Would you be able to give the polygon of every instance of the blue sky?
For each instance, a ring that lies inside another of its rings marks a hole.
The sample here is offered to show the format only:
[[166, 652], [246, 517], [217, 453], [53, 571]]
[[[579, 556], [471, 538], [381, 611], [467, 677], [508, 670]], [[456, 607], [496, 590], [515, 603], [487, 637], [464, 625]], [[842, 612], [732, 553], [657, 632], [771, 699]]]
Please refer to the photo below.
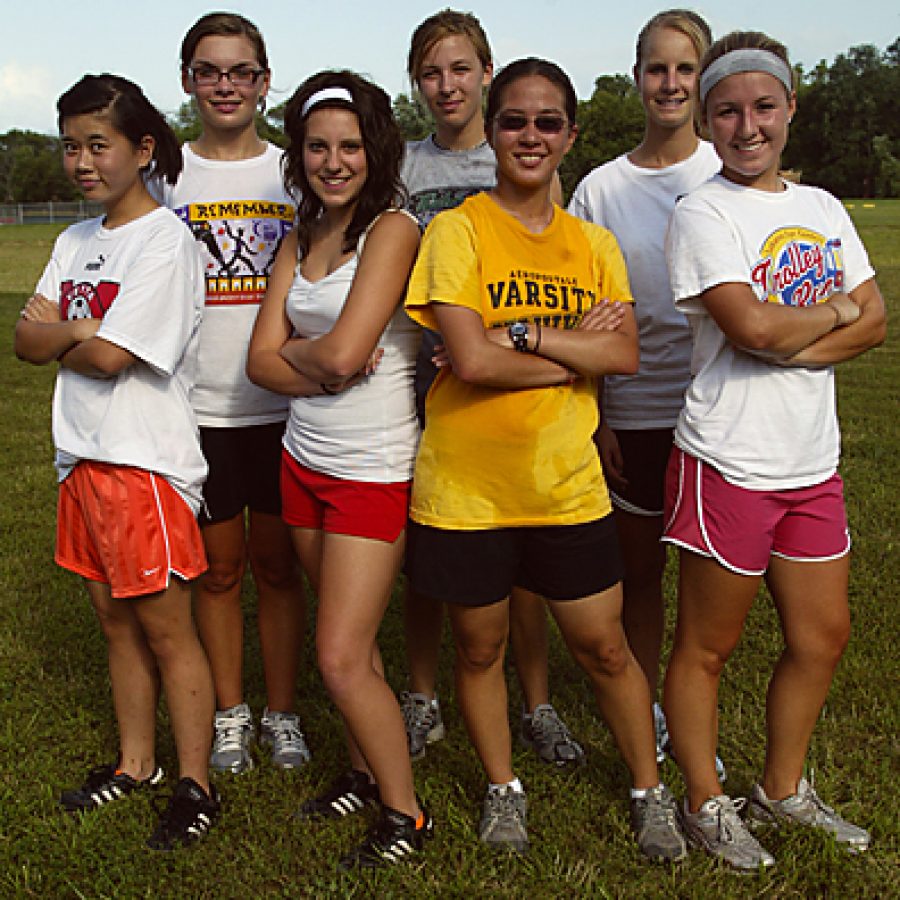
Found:
[[[404, 72], [409, 36], [418, 22], [447, 3], [407, 0], [342, 0], [312, 3], [307, 0], [226, 3], [222, 6], [190, 0], [158, 0], [131, 5], [117, 0], [5, 0], [0, 58], [0, 133], [16, 128], [55, 132], [54, 99], [85, 72], [113, 71], [139, 83], [159, 109], [173, 113], [184, 99], [179, 84], [178, 49], [185, 30], [203, 13], [223, 8], [240, 12], [256, 22], [266, 39], [273, 73], [272, 105], [286, 98], [305, 77], [323, 68], [348, 67], [367, 75], [393, 95], [410, 89]], [[631, 71], [636, 33], [647, 19], [665, 6], [667, 1], [537, 0], [467, 0], [456, 7], [478, 14], [489, 35], [498, 65], [524, 55], [540, 55], [558, 62], [569, 72], [581, 97], [589, 97], [596, 75]], [[808, 69], [857, 44], [870, 43], [882, 50], [900, 34], [900, 5], [894, 0], [753, 0], [704, 0], [691, 6], [707, 18], [716, 36], [737, 28], [763, 30], [785, 43], [794, 59]], [[686, 0], [669, 0], [673, 7]]]

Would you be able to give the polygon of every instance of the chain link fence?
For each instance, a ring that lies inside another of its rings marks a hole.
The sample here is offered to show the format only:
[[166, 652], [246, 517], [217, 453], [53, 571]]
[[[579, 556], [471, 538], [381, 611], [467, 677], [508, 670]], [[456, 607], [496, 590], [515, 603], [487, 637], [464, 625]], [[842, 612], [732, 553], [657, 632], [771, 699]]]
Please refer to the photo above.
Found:
[[58, 202], [52, 201], [37, 203], [0, 204], [0, 225], [9, 224], [69, 223], [102, 215], [104, 210], [101, 204], [81, 201]]

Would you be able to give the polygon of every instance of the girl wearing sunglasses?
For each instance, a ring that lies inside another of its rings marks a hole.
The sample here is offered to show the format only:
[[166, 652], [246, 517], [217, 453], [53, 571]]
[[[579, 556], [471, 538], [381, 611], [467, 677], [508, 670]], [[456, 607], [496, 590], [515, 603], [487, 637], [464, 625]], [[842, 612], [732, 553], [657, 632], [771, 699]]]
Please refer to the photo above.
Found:
[[407, 574], [419, 593], [447, 603], [456, 644], [456, 687], [464, 721], [490, 781], [478, 834], [483, 842], [524, 852], [528, 844], [525, 793], [512, 768], [503, 659], [509, 627], [509, 594], [517, 586], [545, 597], [574, 658], [585, 670], [633, 779], [632, 822], [640, 849], [654, 859], [681, 859], [686, 851], [671, 795], [658, 780], [648, 686], [626, 642], [621, 623], [621, 565], [609, 499], [592, 436], [597, 424], [595, 377], [637, 369], [637, 335], [624, 263], [612, 234], [567, 214], [552, 202], [551, 190], [557, 166], [576, 138], [576, 95], [567, 75], [553, 63], [531, 58], [511, 63], [493, 80], [486, 105], [487, 138], [497, 159], [497, 186], [436, 217], [427, 230], [407, 295], [409, 315], [442, 335], [446, 350], [437, 358], [444, 366], [428, 397], [428, 414], [416, 464], [408, 539]]
[[[486, 137], [483, 115], [483, 95], [493, 76], [492, 52], [481, 24], [472, 14], [445, 9], [424, 20], [413, 33], [408, 60], [409, 78], [434, 119], [436, 132], [425, 139], [407, 144], [402, 176], [410, 196], [408, 207], [424, 229], [438, 212], [458, 206], [466, 197], [490, 189], [495, 183], [496, 160]], [[511, 645], [523, 696], [520, 737], [544, 761], [561, 767], [581, 763], [584, 752], [549, 701], [548, 670], [548, 629], [545, 605], [541, 598], [516, 587], [510, 599]], [[436, 690], [443, 620], [443, 605], [429, 597], [416, 595], [408, 583], [403, 601], [410, 689], [400, 695], [412, 758], [422, 758], [427, 744], [441, 739], [445, 732]], [[425, 397], [438, 371], [431, 360], [440, 336], [426, 329], [416, 364], [417, 411], [421, 425], [425, 423]], [[554, 178], [552, 199], [562, 203], [558, 178]]]

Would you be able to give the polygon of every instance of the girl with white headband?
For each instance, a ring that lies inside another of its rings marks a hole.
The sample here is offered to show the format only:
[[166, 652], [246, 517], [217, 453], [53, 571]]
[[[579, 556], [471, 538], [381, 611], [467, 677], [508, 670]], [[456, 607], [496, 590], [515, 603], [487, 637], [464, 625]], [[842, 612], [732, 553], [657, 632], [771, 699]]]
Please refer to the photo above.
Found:
[[301, 818], [338, 818], [380, 801], [380, 815], [364, 843], [342, 860], [342, 867], [370, 867], [395, 862], [421, 851], [434, 826], [415, 796], [404, 722], [395, 696], [385, 680], [376, 638], [403, 556], [410, 483], [418, 431], [413, 398], [413, 373], [420, 332], [400, 306], [420, 240], [415, 217], [397, 208], [405, 199], [399, 174], [404, 145], [385, 92], [350, 72], [322, 72], [303, 83], [286, 106], [285, 127], [291, 142], [285, 157], [285, 183], [301, 197], [297, 225], [282, 243], [251, 342], [247, 372], [257, 384], [292, 397], [282, 462], [282, 511], [305, 571], [317, 593], [317, 655], [324, 683], [344, 719], [352, 769], [301, 809]]
[[820, 189], [788, 183], [779, 174], [780, 157], [795, 110], [794, 76], [784, 46], [762, 34], [736, 32], [714, 43], [704, 62], [699, 86], [705, 121], [722, 163], [721, 174], [689, 194], [675, 209], [667, 238], [667, 256], [675, 305], [687, 315], [694, 337], [693, 376], [677, 426], [667, 482], [665, 539], [680, 548], [679, 612], [673, 652], [666, 677], [665, 706], [673, 749], [687, 784], [683, 824], [690, 840], [738, 869], [755, 869], [775, 863], [736, 815], [743, 803], [722, 795], [715, 768], [718, 681], [764, 577], [778, 611], [785, 647], [769, 682], [766, 708], [767, 744], [762, 776], [750, 794], [748, 812], [751, 823], [796, 823], [821, 829], [855, 852], [866, 849], [871, 836], [824, 804], [802, 774], [811, 734], [849, 636], [848, 585], [850, 543], [838, 464], [839, 442], [832, 366], [882, 343], [885, 333], [884, 305], [868, 257], [842, 204]]

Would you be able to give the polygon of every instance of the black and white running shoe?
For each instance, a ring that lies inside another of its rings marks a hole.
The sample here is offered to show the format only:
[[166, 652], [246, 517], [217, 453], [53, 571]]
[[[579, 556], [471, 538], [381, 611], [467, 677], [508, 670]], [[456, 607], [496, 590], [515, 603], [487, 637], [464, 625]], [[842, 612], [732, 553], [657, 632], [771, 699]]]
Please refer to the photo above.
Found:
[[418, 822], [412, 817], [388, 807], [382, 807], [379, 817], [360, 846], [341, 859], [339, 866], [342, 870], [367, 869], [378, 868], [403, 862], [420, 853], [424, 848], [425, 841], [432, 838], [434, 834], [434, 825], [431, 816], [423, 810]]
[[212, 784], [208, 795], [193, 778], [181, 778], [164, 809], [156, 808], [160, 813], [160, 822], [146, 843], [151, 849], [167, 851], [173, 850], [180, 846], [188, 846], [204, 838], [220, 814], [221, 805], [216, 788]]
[[138, 780], [119, 770], [117, 764], [108, 764], [91, 769], [82, 787], [63, 791], [60, 800], [61, 807], [68, 812], [80, 812], [91, 811], [140, 790], [159, 786], [164, 780], [164, 772], [158, 765], [148, 779]]
[[360, 812], [368, 805], [376, 806], [379, 802], [379, 793], [376, 785], [370, 781], [366, 773], [356, 770], [351, 770], [338, 777], [335, 781], [323, 794], [304, 803], [295, 816], [300, 819], [340, 819], [346, 816]]

